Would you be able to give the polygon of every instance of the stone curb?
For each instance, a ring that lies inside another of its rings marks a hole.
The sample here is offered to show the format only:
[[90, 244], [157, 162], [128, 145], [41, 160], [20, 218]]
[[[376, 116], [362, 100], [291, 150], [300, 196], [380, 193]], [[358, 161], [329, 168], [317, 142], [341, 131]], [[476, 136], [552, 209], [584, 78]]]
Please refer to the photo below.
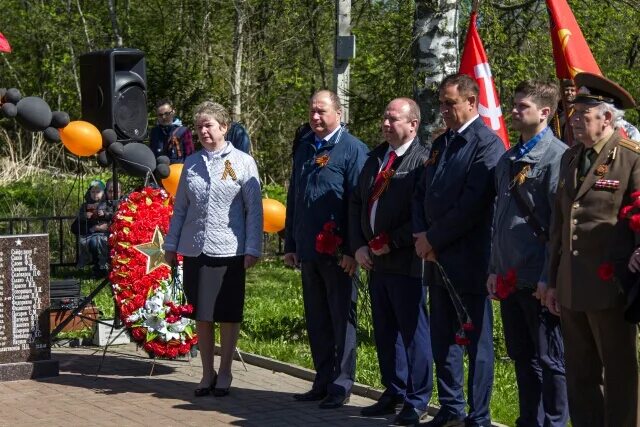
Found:
[[[305, 368], [266, 357], [246, 352], [238, 349], [234, 356], [234, 360], [240, 360], [240, 355], [245, 363], [274, 371], [284, 373], [291, 376], [309, 381], [313, 381], [315, 376], [315, 372], [309, 369]], [[359, 383], [354, 383], [351, 392], [359, 396], [376, 400], [382, 395], [382, 391]], [[427, 411], [430, 416], [435, 416], [439, 408], [434, 406], [429, 406]], [[509, 426], [496, 422], [492, 422], [492, 427], [507, 427]], [[216, 343], [215, 350], [219, 354], [220, 347]]]

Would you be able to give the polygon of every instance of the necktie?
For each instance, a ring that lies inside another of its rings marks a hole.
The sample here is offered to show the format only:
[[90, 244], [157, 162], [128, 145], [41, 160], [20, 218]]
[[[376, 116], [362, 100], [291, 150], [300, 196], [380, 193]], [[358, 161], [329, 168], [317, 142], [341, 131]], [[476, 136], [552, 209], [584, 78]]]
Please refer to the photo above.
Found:
[[580, 179], [584, 179], [591, 167], [591, 166], [597, 157], [597, 152], [592, 148], [588, 148], [590, 149], [585, 150], [582, 160], [581, 164], [580, 173]]
[[379, 171], [376, 177], [373, 185], [373, 189], [370, 196], [368, 206], [368, 210], [370, 216], [371, 212], [374, 202], [379, 198], [386, 188], [389, 179], [388, 175], [394, 162], [397, 157], [396, 151], [391, 151], [387, 162], [383, 168]]

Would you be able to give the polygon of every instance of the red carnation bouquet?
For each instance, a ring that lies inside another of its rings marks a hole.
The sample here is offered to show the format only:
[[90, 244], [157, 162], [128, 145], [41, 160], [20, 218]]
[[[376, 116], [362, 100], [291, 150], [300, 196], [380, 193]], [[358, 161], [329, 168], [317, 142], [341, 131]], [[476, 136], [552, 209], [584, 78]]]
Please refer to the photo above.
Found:
[[496, 288], [495, 295], [497, 299], [502, 300], [506, 299], [510, 295], [516, 291], [517, 279], [516, 269], [509, 269], [505, 275], [497, 274], [496, 283]]
[[459, 328], [455, 335], [454, 340], [457, 345], [466, 346], [471, 343], [469, 336], [475, 329], [474, 325], [467, 311], [461, 298], [455, 289], [443, 267], [438, 261], [434, 261], [453, 304], [459, 324]]
[[325, 223], [322, 230], [316, 235], [315, 248], [318, 253], [333, 256], [340, 256], [340, 246], [343, 241], [342, 237], [337, 234], [337, 225], [335, 221], [332, 220]]
[[382, 232], [376, 236], [368, 242], [368, 246], [373, 250], [377, 251], [381, 250], [384, 246], [389, 244], [390, 240], [390, 238], [388, 234], [384, 232]]
[[632, 201], [631, 204], [625, 206], [620, 210], [619, 215], [619, 220], [628, 220], [628, 225], [631, 230], [636, 233], [640, 233], [640, 190], [635, 190], [630, 196]]
[[609, 262], [604, 262], [599, 265], [597, 270], [597, 274], [600, 280], [607, 282], [613, 280], [615, 276], [615, 269], [613, 263]]

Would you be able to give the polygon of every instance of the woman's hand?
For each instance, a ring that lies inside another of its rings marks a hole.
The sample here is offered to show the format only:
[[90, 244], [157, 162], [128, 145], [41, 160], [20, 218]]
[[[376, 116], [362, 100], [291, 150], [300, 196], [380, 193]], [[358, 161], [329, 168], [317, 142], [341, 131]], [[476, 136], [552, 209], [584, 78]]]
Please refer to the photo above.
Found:
[[175, 251], [165, 251], [164, 256], [165, 262], [171, 267], [175, 266], [176, 264], [177, 259], [177, 255]]
[[251, 255], [245, 255], [244, 258], [244, 268], [247, 269], [248, 269], [252, 267], [257, 263], [258, 259], [259, 258]]

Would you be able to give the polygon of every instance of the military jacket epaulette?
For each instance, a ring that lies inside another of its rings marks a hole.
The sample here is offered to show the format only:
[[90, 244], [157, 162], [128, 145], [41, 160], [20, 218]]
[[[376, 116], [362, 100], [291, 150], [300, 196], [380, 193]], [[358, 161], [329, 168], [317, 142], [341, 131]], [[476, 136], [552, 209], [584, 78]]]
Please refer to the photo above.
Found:
[[640, 145], [636, 142], [627, 138], [621, 138], [619, 142], [619, 146], [625, 148], [634, 152], [638, 154], [640, 154]]

